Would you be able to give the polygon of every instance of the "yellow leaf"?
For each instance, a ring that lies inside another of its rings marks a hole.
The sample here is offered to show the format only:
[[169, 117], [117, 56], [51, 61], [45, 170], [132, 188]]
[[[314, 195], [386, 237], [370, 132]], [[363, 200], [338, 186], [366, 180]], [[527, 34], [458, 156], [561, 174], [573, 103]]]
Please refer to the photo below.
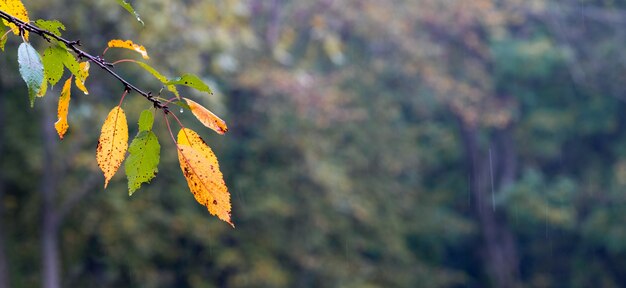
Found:
[[189, 187], [197, 202], [207, 207], [211, 214], [228, 223], [234, 228], [231, 218], [231, 210], [230, 195], [223, 179], [216, 156], [198, 134], [192, 130], [184, 128], [178, 134], [177, 140], [178, 154], [180, 165]]
[[124, 40], [115, 39], [108, 42], [108, 47], [113, 48], [113, 47], [120, 48], [124, 48], [133, 50], [141, 54], [144, 60], [145, 59], [149, 59], [149, 57], [146, 50], [144, 46], [136, 44], [135, 44], [130, 40], [122, 41]]
[[109, 113], [102, 127], [101, 134], [98, 142], [96, 154], [97, 161], [99, 166], [103, 172], [105, 177], [105, 189], [107, 186], [109, 181], [114, 175], [125, 158], [128, 145], [128, 126], [125, 114], [121, 107], [116, 106]]
[[213, 113], [199, 104], [189, 99], [184, 98], [186, 101], [195, 117], [205, 126], [215, 131], [219, 134], [223, 135], [228, 129], [225, 122]]
[[36, 95], [38, 97], [44, 97], [47, 91], [48, 78], [44, 71], [44, 75], [42, 83], [39, 90]]
[[[0, 10], [5, 12], [26, 23], [30, 22], [27, 10], [23, 4], [20, 0], [0, 0]], [[9, 22], [3, 19], [4, 24], [11, 28], [15, 35], [19, 35], [19, 29], [16, 25]], [[28, 41], [29, 32], [25, 30], [24, 34], [24, 38]]]
[[90, 62], [86, 61], [85, 62], [81, 62], [79, 65], [79, 69], [78, 74], [76, 77], [75, 83], [77, 87], [87, 95], [89, 94], [88, 90], [87, 89], [84, 84], [84, 83], [89, 75]]
[[58, 107], [58, 121], [56, 121], [54, 125], [57, 132], [60, 138], [63, 139], [66, 132], [69, 127], [67, 120], [68, 110], [70, 100], [70, 96], [71, 84], [72, 77], [70, 76], [65, 82], [64, 86], [63, 86], [59, 100]]

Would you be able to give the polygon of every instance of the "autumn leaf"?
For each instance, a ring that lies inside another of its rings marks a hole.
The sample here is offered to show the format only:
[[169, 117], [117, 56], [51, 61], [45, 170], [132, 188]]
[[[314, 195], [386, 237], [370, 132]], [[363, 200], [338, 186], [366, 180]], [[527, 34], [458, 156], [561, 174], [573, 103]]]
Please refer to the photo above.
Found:
[[122, 108], [117, 106], [111, 110], [104, 122], [98, 142], [96, 153], [97, 162], [104, 174], [105, 178], [105, 183], [104, 187], [106, 188], [110, 180], [118, 170], [125, 157], [128, 146], [128, 127], [125, 114]]
[[210, 111], [199, 104], [187, 98], [183, 98], [188, 104], [190, 109], [196, 118], [205, 126], [215, 131], [219, 134], [223, 135], [228, 129], [225, 122]]
[[212, 94], [212, 92], [209, 86], [205, 83], [197, 76], [193, 74], [183, 74], [182, 76], [172, 80], [166, 82], [163, 84], [170, 85], [184, 85], [195, 89], [202, 92], [208, 92], [206, 93]]
[[117, 1], [119, 4], [121, 6], [130, 13], [134, 15], [138, 22], [142, 23], [142, 27], [144, 24], [145, 23], [141, 20], [139, 15], [135, 10], [130, 4], [123, 0], [117, 0]]
[[198, 134], [192, 130], [184, 127], [178, 134], [177, 141], [178, 155], [181, 169], [187, 181], [189, 187], [197, 202], [207, 207], [209, 212], [234, 227], [231, 218], [231, 210], [230, 195], [223, 179], [216, 156]]
[[82, 91], [83, 91], [85, 95], [89, 94], [87, 89], [84, 84], [84, 83], [89, 75], [89, 72], [90, 62], [86, 61], [84, 62], [79, 63], [79, 69], [77, 73], [75, 83], [77, 87], [78, 88]]
[[124, 41], [119, 39], [115, 39], [108, 42], [108, 47], [111, 48], [124, 48], [136, 51], [142, 55], [143, 59], [149, 59], [149, 57], [146, 50], [144, 46], [136, 44], [135, 44], [130, 40], [128, 40]]
[[[0, 0], [0, 10], [5, 12], [26, 23], [30, 22], [27, 10], [23, 4], [20, 0]], [[20, 31], [18, 27], [14, 24], [7, 21], [7, 20], [3, 19], [3, 23], [11, 28], [15, 35], [20, 35]], [[24, 30], [24, 38], [28, 41], [29, 32]]]
[[63, 24], [57, 20], [45, 20], [39, 19], [35, 21], [35, 25], [42, 29], [46, 30], [57, 36], [61, 36], [61, 34], [60, 30], [65, 30], [65, 28], [64, 24]]
[[28, 88], [31, 107], [34, 107], [34, 98], [40, 91], [42, 83], [44, 79], [44, 69], [39, 55], [35, 49], [27, 42], [23, 42], [18, 48], [18, 54], [19, 72], [26, 83]]
[[71, 87], [71, 83], [72, 77], [70, 76], [65, 82], [64, 86], [63, 86], [59, 100], [58, 107], [58, 119], [54, 125], [57, 132], [60, 138], [63, 139], [66, 132], [69, 127], [67, 120], [70, 98]]
[[139, 131], [137, 135], [133, 140], [129, 148], [129, 155], [125, 163], [125, 170], [128, 180], [129, 197], [144, 183], [148, 183], [157, 175], [160, 155], [160, 147], [156, 135], [151, 131], [154, 118], [153, 113], [149, 110], [145, 110], [140, 114], [139, 125]]

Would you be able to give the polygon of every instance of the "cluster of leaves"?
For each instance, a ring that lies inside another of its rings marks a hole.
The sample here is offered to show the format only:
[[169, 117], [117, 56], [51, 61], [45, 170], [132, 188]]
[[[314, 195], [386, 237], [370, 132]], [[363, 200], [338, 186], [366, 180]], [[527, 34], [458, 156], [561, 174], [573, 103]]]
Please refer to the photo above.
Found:
[[[204, 125], [222, 135], [228, 130], [225, 122], [210, 111], [194, 101], [180, 96], [176, 85], [188, 86], [202, 92], [212, 94], [211, 89], [196, 75], [186, 74], [174, 79], [169, 79], [146, 63], [131, 59], [124, 59], [111, 63], [104, 60], [104, 55], [109, 48], [121, 48], [133, 50], [140, 54], [143, 59], [150, 59], [144, 46], [136, 44], [129, 40], [114, 39], [110, 41], [101, 56], [93, 56], [77, 48], [79, 41], [67, 41], [61, 36], [66, 27], [58, 20], [38, 20], [31, 22], [25, 7], [20, 0], [0, 0], [1, 32], [9, 28], [0, 41], [0, 47], [3, 51], [7, 36], [12, 32], [23, 40], [18, 49], [19, 72], [26, 83], [31, 107], [34, 106], [35, 99], [46, 95], [48, 85], [53, 86], [60, 81], [66, 68], [70, 73], [63, 85], [58, 102], [58, 120], [54, 125], [59, 136], [62, 140], [69, 128], [67, 117], [70, 103], [73, 77], [76, 87], [86, 94], [90, 94], [84, 83], [89, 76], [90, 63], [96, 64], [122, 82], [124, 89], [119, 104], [113, 108], [105, 119], [97, 146], [96, 154], [97, 162], [104, 175], [104, 185], [105, 189], [124, 161], [128, 184], [129, 196], [138, 190], [143, 183], [148, 183], [157, 175], [160, 156], [160, 144], [152, 129], [154, 118], [153, 110], [161, 113], [178, 151], [180, 166], [189, 186], [197, 201], [208, 208], [209, 212], [232, 226], [230, 196], [220, 171], [217, 159], [211, 149], [196, 132], [184, 127], [177, 117], [169, 111], [168, 104], [172, 103], [190, 111]], [[156, 97], [137, 88], [113, 72], [114, 63], [133, 62], [140, 66], [161, 82], [175, 96], [170, 99]], [[122, 104], [125, 97], [129, 92], [136, 92], [143, 96], [154, 104], [154, 108], [143, 111], [140, 116], [137, 134], [129, 146], [128, 123]], [[41, 55], [29, 42], [29, 32], [37, 34], [47, 40], [49, 44]], [[169, 118], [174, 118], [181, 128], [176, 141], [173, 136]], [[137, 20], [143, 23], [130, 4], [120, 0], [119, 4], [136, 16]]]

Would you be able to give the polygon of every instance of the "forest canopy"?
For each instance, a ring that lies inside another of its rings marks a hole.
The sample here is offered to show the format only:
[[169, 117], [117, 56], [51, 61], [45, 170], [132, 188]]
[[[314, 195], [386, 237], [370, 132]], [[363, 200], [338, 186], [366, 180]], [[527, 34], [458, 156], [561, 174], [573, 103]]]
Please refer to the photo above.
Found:
[[[624, 259], [626, 236], [623, 227], [626, 180], [626, 121], [624, 114], [625, 37], [626, 1], [558, 1], [314, 0], [121, 1], [101, 0], [82, 2], [23, 0], [31, 24], [70, 41], [80, 40], [79, 49], [93, 53], [93, 58], [65, 60], [67, 50], [43, 39], [32, 31], [5, 23], [0, 68], [0, 287], [11, 287], [503, 287], [620, 287], [626, 285]], [[187, 178], [195, 159], [219, 159], [219, 184], [228, 187], [228, 210], [212, 214], [211, 200], [193, 191], [194, 183], [203, 183], [211, 169]], [[127, 123], [125, 162], [151, 150], [150, 167], [136, 166], [94, 153], [107, 124], [115, 126], [123, 112]], [[147, 94], [129, 88], [96, 64], [113, 64], [116, 74]], [[31, 48], [40, 55], [44, 74], [25, 72], [33, 62]], [[117, 173], [108, 174], [104, 191], [102, 166], [116, 168]], [[148, 96], [168, 107], [168, 117]], [[138, 149], [138, 143], [154, 143], [150, 149]], [[45, 242], [57, 249], [45, 250]]]

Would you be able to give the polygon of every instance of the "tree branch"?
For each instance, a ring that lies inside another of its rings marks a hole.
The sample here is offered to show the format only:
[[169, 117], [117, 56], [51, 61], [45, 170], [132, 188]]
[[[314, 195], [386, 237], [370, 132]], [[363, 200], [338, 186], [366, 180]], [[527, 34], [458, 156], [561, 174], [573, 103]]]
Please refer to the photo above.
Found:
[[152, 103], [155, 108], [160, 109], [166, 114], [170, 112], [169, 107], [165, 104], [153, 96], [151, 92], [146, 92], [138, 88], [127, 81], [117, 74], [112, 70], [113, 64], [106, 61], [100, 56], [93, 56], [77, 47], [81, 45], [79, 40], [71, 41], [40, 28], [29, 23], [24, 22], [5, 12], [0, 9], [0, 18], [4, 19], [18, 26], [21, 31], [28, 31], [38, 35], [48, 41], [52, 39], [56, 40], [64, 44], [80, 58], [85, 58], [101, 67], [104, 70], [110, 74], [124, 85], [126, 91], [135, 91]]

